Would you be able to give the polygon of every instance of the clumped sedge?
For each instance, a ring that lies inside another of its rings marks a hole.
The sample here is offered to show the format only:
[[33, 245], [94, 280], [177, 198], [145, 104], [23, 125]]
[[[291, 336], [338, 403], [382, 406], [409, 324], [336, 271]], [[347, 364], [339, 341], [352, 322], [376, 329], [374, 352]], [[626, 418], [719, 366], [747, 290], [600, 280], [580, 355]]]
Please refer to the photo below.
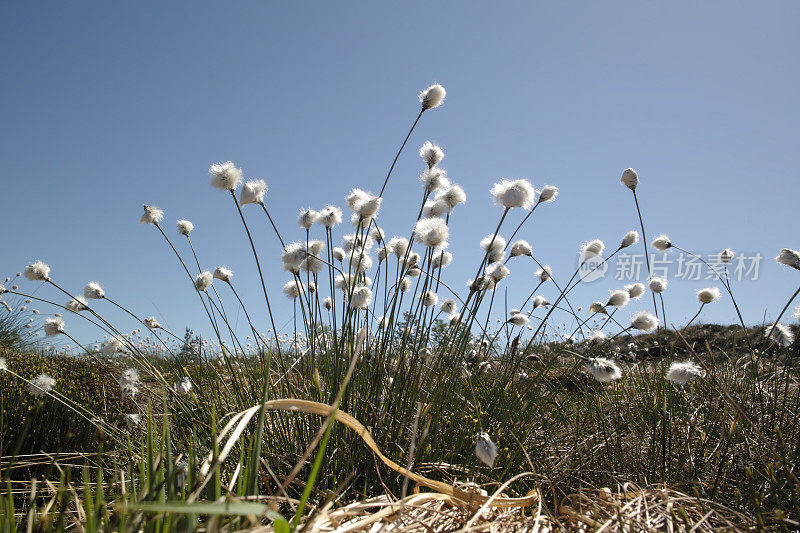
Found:
[[212, 164], [209, 168], [209, 174], [211, 178], [211, 185], [216, 188], [223, 190], [234, 191], [242, 181], [242, 170], [236, 167], [232, 161], [228, 161], [223, 163]]
[[140, 224], [151, 224], [156, 225], [163, 219], [164, 215], [163, 210], [155, 206], [143, 205], [144, 212], [140, 219]]
[[789, 266], [795, 269], [800, 270], [800, 251], [793, 250], [788, 248], [783, 248], [775, 259], [779, 263]]
[[532, 256], [532, 247], [527, 241], [523, 240], [519, 240], [512, 244], [510, 251], [510, 257], [525, 256]]
[[667, 279], [659, 277], [655, 277], [650, 280], [649, 285], [650, 290], [655, 293], [661, 293], [666, 290], [668, 283]]
[[623, 171], [620, 181], [621, 183], [633, 191], [637, 188], [639, 181], [638, 175], [636, 171], [632, 168], [628, 168]]
[[52, 390], [55, 385], [55, 380], [46, 374], [42, 373], [32, 379], [28, 385], [29, 393], [35, 397], [40, 397], [44, 396]]
[[658, 326], [659, 322], [657, 317], [645, 310], [643, 310], [636, 313], [631, 320], [631, 328], [647, 333], [654, 331]]
[[102, 299], [106, 296], [103, 287], [97, 282], [89, 282], [83, 289], [84, 296], [89, 299]]
[[442, 148], [430, 141], [426, 141], [422, 146], [419, 151], [420, 156], [429, 168], [432, 168], [438, 164], [443, 159], [444, 155]]
[[666, 251], [673, 246], [670, 239], [666, 234], [663, 234], [658, 236], [652, 241], [651, 246], [656, 249], [660, 251]]
[[188, 220], [182, 219], [183, 220], [178, 220], [176, 224], [179, 234], [187, 236], [193, 231], [194, 227], [193, 223]]
[[776, 323], [769, 327], [765, 331], [765, 336], [782, 346], [787, 347], [792, 345], [794, 341], [794, 334], [788, 326], [780, 323]]
[[716, 301], [721, 297], [721, 293], [719, 289], [715, 287], [705, 288], [697, 291], [697, 297], [701, 304], [708, 304], [712, 303]]
[[423, 112], [429, 109], [435, 108], [441, 105], [446, 95], [446, 90], [441, 84], [433, 84], [426, 89], [420, 92], [419, 97]]
[[210, 288], [213, 282], [213, 275], [210, 271], [205, 271], [195, 277], [195, 286], [198, 291], [203, 292], [207, 291], [208, 288]]
[[694, 379], [703, 375], [703, 372], [701, 367], [695, 363], [688, 361], [682, 362], [673, 362], [670, 366], [665, 377], [666, 380], [670, 381], [682, 386]]
[[497, 454], [497, 447], [490, 437], [488, 433], [484, 432], [481, 432], [477, 434], [476, 440], [475, 453], [479, 460], [491, 468], [496, 460]]
[[256, 180], [249, 180], [244, 184], [240, 193], [240, 205], [243, 206], [249, 204], [263, 204], [264, 197], [268, 189], [267, 185], [263, 179]]
[[609, 359], [597, 357], [589, 360], [586, 365], [587, 372], [593, 376], [596, 381], [603, 383], [607, 383], [621, 378], [621, 371], [616, 363]]
[[504, 179], [494, 184], [490, 191], [496, 203], [507, 209], [519, 207], [526, 209], [530, 209], [534, 203], [535, 195], [535, 190], [530, 182], [525, 179], [509, 180]]
[[35, 261], [35, 262], [25, 267], [24, 271], [24, 275], [28, 280], [35, 281], [48, 281], [49, 279], [50, 267], [42, 261]]

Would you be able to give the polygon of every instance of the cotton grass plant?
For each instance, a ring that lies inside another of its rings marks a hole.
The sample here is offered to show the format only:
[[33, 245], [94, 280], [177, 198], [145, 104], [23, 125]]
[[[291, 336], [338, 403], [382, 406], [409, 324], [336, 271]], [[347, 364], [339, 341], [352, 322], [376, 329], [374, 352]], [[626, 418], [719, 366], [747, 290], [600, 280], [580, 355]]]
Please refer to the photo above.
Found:
[[[195, 528], [199, 515], [227, 514], [214, 504], [234, 500], [232, 527], [264, 521], [285, 528], [298, 527], [328, 502], [406, 490], [411, 475], [423, 486], [503, 483], [526, 471], [536, 475], [506, 486], [499, 502], [546, 487], [546, 505], [557, 508], [561, 497], [582, 486], [601, 487], [622, 479], [682, 484], [699, 496], [723, 497], [725, 503], [763, 518], [774, 510], [797, 519], [799, 485], [794, 473], [800, 448], [800, 430], [795, 412], [799, 404], [793, 331], [779, 322], [796, 295], [759, 339], [751, 339], [735, 301], [727, 269], [716, 273], [718, 284], [731, 296], [749, 352], [745, 362], [735, 350], [721, 355], [687, 340], [702, 309], [722, 297], [717, 285], [698, 291], [699, 311], [685, 326], [666, 322], [666, 280], [653, 276], [647, 260], [648, 284], [635, 283], [595, 296], [596, 302], [570, 301], [570, 292], [622, 250], [647, 240], [638, 195], [641, 180], [634, 169], [624, 169], [620, 182], [632, 191], [639, 229], [604, 240], [594, 237], [577, 247], [579, 265], [574, 272], [555, 272], [534, 249], [540, 205], [557, 203], [559, 188], [548, 184], [537, 190], [527, 178], [503, 178], [488, 189], [499, 211], [484, 235], [475, 236], [474, 274], [469, 280], [450, 279], [446, 269], [457, 258], [449, 249], [451, 217], [465, 216], [467, 193], [441, 169], [445, 149], [427, 140], [420, 148], [420, 197], [416, 216], [403, 227], [389, 229], [380, 222], [384, 195], [396, 164], [425, 112], [442, 105], [446, 92], [436, 84], [419, 93], [420, 108], [377, 194], [359, 186], [343, 198], [348, 214], [337, 204], [301, 208], [295, 222], [272, 217], [267, 185], [229, 160], [209, 166], [210, 185], [230, 197], [247, 239], [259, 279], [242, 281], [229, 267], [206, 263], [190, 237], [203, 230], [185, 219], [176, 220], [177, 238], [164, 231], [164, 211], [146, 204], [139, 222], [155, 229], [188, 279], [186, 290], [197, 294], [213, 336], [195, 343], [190, 334], [183, 338], [110, 298], [101, 283], [89, 282], [78, 297], [62, 287], [46, 262], [34, 261], [23, 270], [30, 288], [2, 287], [0, 292], [31, 299], [90, 323], [104, 339], [102, 344], [78, 343], [62, 316], [48, 317], [41, 326], [47, 337], [64, 336], [114, 380], [116, 396], [132, 409], [111, 420], [93, 422], [123, 456], [114, 455], [114, 481], [98, 482], [119, 500], [111, 511], [105, 496], [94, 491], [91, 516], [108, 526], [137, 525], [155, 516], [162, 526]], [[92, 422], [99, 414], [58, 392], [61, 380], [23, 375], [4, 359], [2, 375], [27, 383], [41, 410], [51, 400]], [[292, 333], [281, 335], [271, 302], [284, 296], [293, 303]], [[260, 324], [239, 294], [254, 287], [262, 293], [267, 321]], [[530, 292], [510, 302], [504, 288], [517, 272], [530, 278]], [[137, 328], [131, 333], [104, 317], [107, 305], [123, 311]], [[262, 224], [275, 236], [271, 246], [257, 246], [251, 228]], [[265, 278], [263, 267], [268, 261], [280, 264], [285, 275], [279, 284]], [[800, 253], [785, 248], [776, 260], [800, 271]], [[650, 242], [657, 251], [683, 250], [662, 234]], [[33, 296], [42, 283], [68, 303]], [[247, 327], [232, 325], [230, 317], [242, 310]], [[743, 475], [753, 480], [747, 494], [736, 488]], [[642, 309], [650, 291], [654, 310]], [[723, 265], [734, 255], [724, 250]]]

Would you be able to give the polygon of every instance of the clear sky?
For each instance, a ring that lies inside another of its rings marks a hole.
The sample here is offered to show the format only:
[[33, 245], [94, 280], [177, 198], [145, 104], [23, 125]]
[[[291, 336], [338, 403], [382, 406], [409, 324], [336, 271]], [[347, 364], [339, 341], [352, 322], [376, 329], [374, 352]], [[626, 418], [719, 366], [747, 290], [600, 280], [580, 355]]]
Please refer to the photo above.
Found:
[[[4, 276], [39, 258], [52, 265], [54, 279], [78, 292], [89, 279], [103, 282], [109, 295], [146, 317], [152, 313], [175, 330], [205, 324], [187, 279], [156, 230], [138, 224], [143, 202], [165, 209], [165, 229], [178, 243], [174, 220], [188, 217], [197, 227], [192, 235], [204, 267], [230, 266], [252, 312], [263, 317], [263, 302], [248, 245], [230, 198], [209, 186], [208, 165], [230, 159], [244, 169], [246, 177], [265, 179], [271, 187], [266, 201], [282, 232], [291, 240], [302, 237], [296, 225], [297, 208], [339, 203], [352, 186], [378, 191], [394, 154], [418, 111], [417, 92], [436, 80], [449, 90], [444, 106], [424, 114], [388, 185], [381, 221], [389, 234], [409, 234], [420, 200], [418, 147], [430, 138], [447, 152], [442, 165], [467, 191], [468, 204], [457, 208], [451, 223], [451, 249], [456, 257], [446, 279], [459, 288], [475, 273], [479, 238], [492, 231], [501, 213], [487, 192], [498, 177], [528, 178], [538, 187], [548, 182], [562, 189], [556, 203], [541, 207], [519, 235], [532, 243], [537, 260], [554, 266], [556, 279], [570, 277], [581, 241], [601, 237], [613, 250], [626, 230], [639, 228], [631, 195], [618, 181], [623, 168], [636, 167], [648, 238], [665, 231], [682, 247], [708, 255], [726, 247], [763, 258], [758, 280], [733, 283], [747, 322], [773, 318], [800, 282], [800, 274], [771, 260], [782, 247], [799, 248], [797, 177], [799, 162], [800, 3], [794, 2], [359, 2], [73, 2], [4, 2], [0, 8], [0, 105], [3, 240], [0, 267]], [[245, 211], [254, 229], [281, 323], [291, 308], [278, 290], [288, 278], [280, 269], [279, 247], [262, 214], [251, 206]], [[680, 325], [697, 310], [696, 290], [713, 282], [677, 280], [675, 262], [665, 298], [670, 321]], [[533, 283], [533, 263], [514, 259], [507, 284], [511, 308]], [[613, 265], [606, 279], [575, 290], [573, 303], [586, 306], [620, 285]], [[704, 322], [734, 322], [733, 306], [727, 296], [704, 311]], [[648, 303], [644, 299], [619, 312], [624, 319]], [[68, 323], [86, 339], [94, 335], [67, 315]]]

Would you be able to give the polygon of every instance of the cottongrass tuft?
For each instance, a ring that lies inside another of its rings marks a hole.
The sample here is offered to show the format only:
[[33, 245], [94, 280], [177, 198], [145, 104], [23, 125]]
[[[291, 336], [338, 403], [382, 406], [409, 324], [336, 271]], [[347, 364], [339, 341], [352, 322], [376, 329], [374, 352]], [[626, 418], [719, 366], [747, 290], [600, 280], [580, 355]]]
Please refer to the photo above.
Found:
[[538, 202], [540, 203], [551, 202], [555, 200], [559, 193], [559, 188], [551, 185], [545, 185], [539, 192]]
[[657, 317], [645, 310], [642, 310], [634, 315], [631, 321], [631, 328], [641, 331], [648, 334], [658, 328], [659, 322]]
[[266, 183], [262, 178], [257, 180], [249, 180], [244, 184], [240, 193], [240, 198], [239, 202], [241, 206], [249, 204], [263, 204], [264, 197], [269, 188]]
[[587, 342], [592, 343], [597, 343], [602, 341], [606, 339], [606, 336], [604, 332], [598, 329], [591, 331], [587, 339]]
[[174, 388], [177, 393], [184, 394], [189, 394], [192, 388], [192, 384], [189, 377], [183, 377], [181, 380], [175, 383]]
[[496, 203], [507, 209], [519, 207], [526, 209], [530, 209], [534, 202], [535, 196], [535, 190], [530, 182], [525, 179], [509, 180], [504, 179], [494, 184], [490, 191]]
[[69, 310], [75, 313], [78, 313], [83, 311], [88, 310], [88, 303], [86, 299], [81, 297], [77, 297], [70, 300], [65, 306]]
[[621, 242], [620, 248], [625, 248], [630, 246], [638, 242], [639, 238], [638, 232], [633, 230], [626, 233]]
[[163, 219], [164, 215], [163, 210], [155, 206], [143, 205], [144, 212], [140, 220], [140, 224], [151, 224], [156, 225]]
[[728, 263], [734, 258], [735, 254], [735, 253], [732, 249], [728, 248], [727, 248], [721, 252], [720, 253], [719, 257], [721, 262], [724, 263]]
[[433, 269], [446, 268], [452, 261], [453, 257], [452, 253], [446, 251], [440, 250], [434, 251], [434, 253], [430, 263]]
[[550, 305], [549, 304], [549, 303], [545, 297], [541, 295], [537, 295], [532, 299], [533, 308], [536, 309]]
[[195, 286], [198, 291], [204, 292], [212, 286], [213, 280], [213, 275], [210, 271], [205, 271], [195, 277]]
[[791, 346], [794, 341], [794, 334], [789, 326], [780, 323], [776, 323], [766, 328], [765, 335], [766, 336], [780, 345], [786, 347]]
[[545, 265], [535, 272], [535, 276], [539, 278], [541, 282], [545, 282], [552, 278], [552, 269], [549, 265]]
[[476, 439], [475, 454], [479, 460], [488, 466], [492, 468], [497, 456], [497, 447], [487, 432], [481, 432], [477, 434]]
[[228, 161], [223, 163], [212, 164], [209, 168], [209, 174], [211, 177], [211, 185], [216, 188], [223, 190], [234, 191], [242, 181], [242, 170], [236, 167], [232, 161]]
[[298, 220], [298, 225], [302, 228], [309, 230], [313, 225], [319, 217], [319, 213], [311, 208], [300, 209]]
[[122, 339], [118, 337], [111, 337], [106, 340], [103, 346], [102, 350], [105, 355], [123, 354], [127, 353], [126, 343]]
[[775, 259], [779, 263], [789, 266], [796, 269], [800, 270], [800, 252], [792, 249], [787, 248], [783, 248]]
[[635, 283], [633, 284], [625, 285], [625, 290], [629, 293], [630, 298], [634, 298], [638, 299], [642, 297], [646, 290], [644, 284], [640, 283]]
[[83, 289], [84, 296], [89, 299], [102, 299], [106, 296], [103, 287], [97, 282], [89, 282]]
[[527, 324], [529, 320], [529, 318], [526, 314], [517, 312], [511, 315], [508, 322], [515, 326], [523, 326]]
[[504, 279], [510, 274], [510, 271], [503, 263], [497, 262], [489, 265], [485, 270], [485, 274], [489, 277], [496, 283]]
[[663, 234], [658, 236], [652, 241], [651, 246], [655, 248], [660, 251], [666, 251], [673, 246], [670, 239], [666, 234]]
[[59, 316], [49, 318], [45, 319], [44, 326], [43, 326], [46, 336], [55, 336], [59, 334], [65, 333], [65, 323], [63, 319]]
[[653, 277], [649, 283], [649, 287], [652, 292], [657, 293], [661, 293], [666, 290], [668, 284], [668, 280], [664, 278], [660, 277]]
[[436, 199], [446, 203], [450, 210], [454, 209], [456, 206], [466, 202], [466, 194], [462, 187], [458, 185], [453, 185], [448, 188], [437, 192]]
[[690, 361], [685, 361], [683, 362], [673, 362], [670, 366], [666, 375], [666, 380], [670, 381], [682, 386], [694, 379], [703, 375], [702, 367]]
[[605, 249], [605, 245], [602, 240], [598, 239], [594, 239], [585, 243], [581, 245], [581, 254], [584, 258], [588, 258], [601, 255]]
[[525, 256], [532, 256], [532, 247], [527, 241], [523, 240], [519, 240], [512, 244], [510, 251], [510, 257]]
[[193, 223], [188, 220], [183, 219], [177, 221], [176, 224], [179, 234], [187, 236], [193, 231], [194, 227]]
[[220, 266], [215, 269], [213, 276], [214, 278], [228, 283], [232, 280], [233, 272], [228, 267]]
[[630, 293], [626, 290], [614, 290], [610, 291], [610, 295], [607, 301], [606, 306], [610, 306], [619, 308], [623, 307], [629, 303], [630, 299]]
[[144, 319], [143, 321], [146, 326], [150, 329], [160, 329], [161, 327], [160, 323], [158, 321], [154, 316], [150, 316], [150, 317]]
[[8, 367], [7, 362], [5, 358], [0, 357], [0, 372], [9, 370], [8, 369]]
[[720, 299], [721, 295], [720, 290], [716, 287], [712, 287], [708, 288], [705, 288], [697, 291], [697, 297], [699, 301], [703, 304], [709, 304], [714, 302]]
[[[419, 178], [424, 187], [425, 191], [430, 192], [436, 191], [442, 189], [446, 189], [450, 187], [450, 182], [447, 177], [446, 171], [437, 167], [431, 167], [426, 169], [420, 174]], [[439, 208], [446, 212], [448, 208], [447, 204], [443, 202], [440, 202], [441, 207]]]
[[444, 219], [431, 217], [432, 218], [422, 218], [415, 224], [414, 233], [417, 239], [424, 245], [430, 248], [446, 248], [449, 235], [449, 229]]
[[441, 105], [446, 95], [446, 90], [441, 84], [434, 84], [419, 93], [419, 98], [423, 111], [435, 108]]
[[35, 261], [35, 262], [25, 267], [24, 271], [24, 275], [28, 280], [35, 281], [48, 281], [49, 279], [50, 267], [42, 261]]
[[593, 376], [595, 380], [601, 383], [608, 383], [621, 378], [622, 375], [619, 366], [612, 360], [598, 357], [589, 360], [586, 365], [587, 372]]
[[483, 238], [480, 242], [480, 247], [484, 250], [491, 253], [494, 252], [501, 252], [507, 247], [507, 242], [501, 235], [489, 234]]
[[451, 315], [457, 312], [457, 302], [452, 298], [447, 298], [442, 301], [440, 308], [444, 314]]
[[342, 223], [342, 211], [340, 207], [329, 205], [320, 211], [317, 221], [326, 228], [330, 229], [336, 224]]
[[429, 168], [436, 166], [443, 159], [444, 155], [442, 148], [430, 141], [426, 141], [422, 146], [419, 151], [420, 156]]
[[283, 287], [284, 295], [288, 298], [293, 300], [298, 298], [300, 295], [305, 293], [305, 287], [303, 283], [296, 280], [289, 280]]
[[367, 309], [372, 301], [373, 294], [371, 288], [364, 286], [362, 286], [355, 289], [349, 304], [352, 307], [358, 309]]
[[28, 386], [29, 392], [35, 397], [40, 397], [44, 396], [52, 390], [55, 385], [55, 380], [46, 374], [42, 373], [32, 379]]
[[435, 306], [438, 302], [438, 296], [435, 292], [431, 291], [426, 291], [422, 296], [422, 306], [428, 307]]
[[621, 183], [633, 191], [637, 188], [639, 181], [638, 175], [636, 171], [632, 168], [628, 168], [623, 171], [620, 181]]

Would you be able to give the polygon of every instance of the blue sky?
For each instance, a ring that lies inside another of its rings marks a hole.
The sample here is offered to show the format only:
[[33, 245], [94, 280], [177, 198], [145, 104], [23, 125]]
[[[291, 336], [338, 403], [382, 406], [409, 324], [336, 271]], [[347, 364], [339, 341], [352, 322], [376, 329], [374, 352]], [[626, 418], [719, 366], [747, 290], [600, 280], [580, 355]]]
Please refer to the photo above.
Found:
[[[451, 226], [451, 248], [456, 258], [446, 278], [460, 288], [474, 273], [480, 238], [493, 229], [501, 213], [488, 194], [498, 177], [528, 177], [537, 187], [549, 182], [562, 190], [555, 204], [542, 206], [519, 235], [533, 243], [536, 257], [563, 279], [575, 269], [580, 242], [598, 237], [614, 248], [625, 231], [638, 228], [631, 194], [617, 182], [624, 167], [637, 168], [641, 181], [639, 192], [649, 238], [666, 231], [680, 246], [706, 254], [726, 248], [764, 256], [759, 279], [733, 284], [748, 323], [773, 318], [800, 282], [798, 273], [771, 260], [782, 247], [799, 248], [796, 183], [800, 159], [797, 50], [800, 4], [793, 2], [711, 2], [483, 3], [458, 2], [348, 3], [211, 2], [169, 3], [5, 2], [0, 9], [0, 63], [3, 73], [0, 115], [4, 235], [0, 265], [4, 277], [38, 257], [52, 265], [54, 278], [77, 291], [89, 280], [102, 281], [110, 295], [143, 316], [154, 314], [176, 330], [205, 323], [188, 281], [155, 229], [137, 224], [143, 202], [166, 210], [165, 229], [175, 238], [174, 220], [187, 217], [197, 226], [193, 238], [205, 268], [227, 263], [254, 314], [263, 307], [248, 244], [230, 199], [207, 184], [210, 163], [231, 159], [251, 177], [269, 182], [268, 206], [289, 240], [302, 237], [295, 223], [298, 207], [339, 203], [352, 186], [378, 191], [396, 150], [418, 110], [417, 92], [436, 80], [449, 90], [445, 105], [424, 115], [388, 186], [381, 221], [389, 234], [409, 234], [420, 200], [418, 147], [429, 138], [445, 148], [444, 168], [466, 189], [469, 203], [456, 209]], [[278, 314], [286, 318], [290, 307], [278, 291], [287, 278], [279, 267], [279, 248], [262, 214], [251, 208], [247, 213], [264, 259]], [[665, 297], [670, 321], [680, 325], [697, 310], [695, 290], [712, 282], [679, 281], [671, 276]], [[535, 265], [514, 261], [508, 282], [509, 306], [532, 285]], [[586, 306], [623, 282], [607, 279], [576, 290], [572, 302]], [[736, 319], [728, 297], [704, 310], [703, 321], [731, 322]], [[621, 311], [623, 319], [648, 304], [644, 299]], [[67, 317], [84, 339], [94, 334]]]

